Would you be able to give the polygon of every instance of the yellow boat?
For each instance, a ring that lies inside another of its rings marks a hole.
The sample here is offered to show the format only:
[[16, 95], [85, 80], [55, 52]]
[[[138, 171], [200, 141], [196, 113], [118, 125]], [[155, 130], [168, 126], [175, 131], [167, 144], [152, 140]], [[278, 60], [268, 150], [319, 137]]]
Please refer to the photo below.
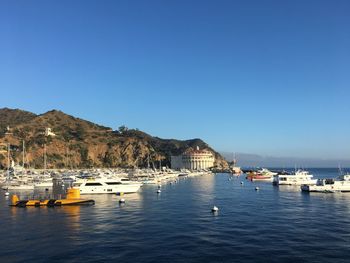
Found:
[[25, 207], [32, 206], [36, 207], [45, 206], [51, 207], [55, 206], [74, 205], [91, 205], [95, 204], [95, 200], [80, 199], [80, 193], [79, 189], [68, 189], [67, 191], [67, 195], [65, 199], [58, 199], [36, 200], [20, 200], [17, 195], [13, 195], [12, 197], [10, 206], [21, 207]]

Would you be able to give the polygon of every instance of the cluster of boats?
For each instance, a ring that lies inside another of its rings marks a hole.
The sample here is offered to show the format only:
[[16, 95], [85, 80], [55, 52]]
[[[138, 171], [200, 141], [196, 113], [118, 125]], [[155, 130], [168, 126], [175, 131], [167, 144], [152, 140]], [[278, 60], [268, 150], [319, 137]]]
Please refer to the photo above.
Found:
[[56, 180], [63, 182], [61, 183], [69, 186], [73, 189], [78, 189], [81, 194], [102, 194], [106, 193], [115, 194], [121, 194], [134, 193], [138, 191], [143, 184], [159, 184], [163, 181], [170, 180], [176, 181], [179, 177], [190, 176], [195, 176], [207, 174], [212, 172], [207, 170], [197, 171], [181, 170], [183, 171], [176, 171], [169, 169], [165, 169], [158, 171], [151, 169], [135, 169], [131, 170], [123, 169], [102, 169], [80, 170], [57, 170], [48, 172], [36, 170], [32, 171], [14, 167], [15, 168], [10, 170], [0, 176], [0, 182], [2, 189], [8, 192], [14, 192], [22, 190], [31, 191], [38, 189], [45, 189], [47, 192], [53, 188], [53, 181]]
[[315, 179], [308, 171], [302, 170], [297, 170], [293, 173], [289, 173], [285, 171], [279, 172], [273, 172], [265, 168], [255, 171], [247, 171], [246, 174], [247, 174], [246, 178], [252, 181], [260, 181], [271, 182], [275, 185], [293, 185], [300, 186], [302, 191], [311, 192], [350, 192], [350, 174], [345, 174], [341, 175], [337, 178], [325, 179]]

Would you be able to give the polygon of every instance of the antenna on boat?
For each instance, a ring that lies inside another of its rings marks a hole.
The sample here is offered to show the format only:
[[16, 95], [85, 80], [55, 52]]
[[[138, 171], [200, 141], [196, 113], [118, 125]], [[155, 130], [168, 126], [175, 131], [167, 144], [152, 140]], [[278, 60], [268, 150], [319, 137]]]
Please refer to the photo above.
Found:
[[340, 176], [341, 175], [343, 174], [340, 163], [338, 163], [338, 168]]

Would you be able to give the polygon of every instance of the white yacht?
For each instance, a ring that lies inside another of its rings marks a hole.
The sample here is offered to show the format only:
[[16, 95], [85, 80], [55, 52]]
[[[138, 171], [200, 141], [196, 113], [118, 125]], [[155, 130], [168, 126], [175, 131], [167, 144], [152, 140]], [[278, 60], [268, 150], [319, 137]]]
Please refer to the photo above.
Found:
[[130, 181], [126, 179], [113, 179], [100, 178], [96, 179], [85, 179], [79, 180], [73, 183], [72, 187], [80, 190], [80, 194], [103, 194], [108, 193], [112, 194], [121, 193], [134, 193], [138, 191], [142, 185], [142, 183]]
[[335, 178], [327, 179], [318, 179], [316, 185], [302, 185], [301, 188], [302, 191], [313, 192], [328, 192], [332, 193], [337, 192], [350, 192], [350, 174], [345, 174], [347, 175], [343, 175], [338, 178], [334, 179]]
[[313, 175], [309, 174], [309, 172], [307, 171], [299, 170], [294, 173], [295, 174], [283, 175], [279, 175], [275, 176], [275, 179], [274, 184], [281, 185], [315, 185], [317, 181], [317, 179], [313, 179]]

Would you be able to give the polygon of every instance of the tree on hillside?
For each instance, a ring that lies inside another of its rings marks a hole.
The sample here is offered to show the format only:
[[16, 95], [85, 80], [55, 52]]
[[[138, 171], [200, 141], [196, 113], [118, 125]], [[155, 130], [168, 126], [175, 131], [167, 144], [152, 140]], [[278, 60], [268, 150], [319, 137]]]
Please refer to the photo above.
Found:
[[127, 127], [124, 125], [123, 125], [119, 127], [118, 130], [120, 134], [124, 134], [125, 133], [129, 130], [128, 127]]
[[85, 130], [84, 129], [81, 124], [77, 124], [76, 129], [76, 133], [77, 139], [82, 140], [83, 140], [86, 134]]

